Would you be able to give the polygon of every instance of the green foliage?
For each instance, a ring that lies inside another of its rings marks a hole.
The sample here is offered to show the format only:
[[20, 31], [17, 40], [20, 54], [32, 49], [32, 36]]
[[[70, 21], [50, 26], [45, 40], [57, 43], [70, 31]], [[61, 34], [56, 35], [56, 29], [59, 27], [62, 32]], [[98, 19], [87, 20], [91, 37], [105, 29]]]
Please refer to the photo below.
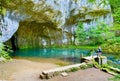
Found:
[[85, 40], [86, 36], [86, 35], [85, 31], [83, 27], [83, 23], [81, 22], [79, 22], [76, 30], [76, 34], [77, 40], [78, 38], [80, 42], [81, 41]]
[[6, 14], [6, 10], [7, 9], [3, 8], [1, 9], [0, 10], [0, 14], [5, 15]]
[[110, 30], [110, 26], [109, 28], [106, 24], [102, 23], [98, 24], [97, 27], [90, 27], [90, 28], [86, 30], [83, 28], [83, 24], [80, 22], [78, 25], [77, 29], [76, 30], [76, 36], [78, 40], [84, 42], [86, 40], [92, 41], [93, 46], [94, 45], [98, 44], [96, 45], [104, 43], [106, 40], [114, 36], [114, 32], [113, 34]]
[[120, 1], [118, 0], [109, 0], [109, 2], [111, 6], [113, 12], [113, 16], [115, 21], [113, 22], [118, 23], [120, 24]]
[[88, 2], [94, 3], [96, 0], [88, 0]]
[[119, 75], [115, 75], [114, 77], [107, 79], [110, 81], [120, 81], [120, 74], [117, 74]]
[[70, 71], [70, 72], [74, 72], [79, 70], [79, 68], [75, 67], [77, 68], [73, 67], [75, 68], [71, 68]]
[[[5, 45], [0, 42], [0, 59], [2, 59], [2, 61], [6, 62], [6, 61], [11, 59], [9, 55], [8, 55], [10, 51], [9, 49], [5, 48]], [[3, 15], [3, 17], [6, 13], [6, 10], [5, 5], [7, 5], [9, 1], [10, 0], [0, 0], [0, 16]], [[1, 31], [0, 33], [0, 37], [2, 35]], [[1, 17], [0, 20], [1, 22]]]
[[109, 28], [106, 24], [102, 23], [101, 23], [96, 27], [92, 27], [89, 29], [87, 35], [88, 33], [89, 38], [94, 41], [95, 44], [102, 44], [103, 43], [108, 39], [114, 36], [114, 32], [113, 34], [110, 30], [110, 26]]
[[115, 12], [113, 15], [115, 22], [120, 24], [120, 7], [114, 10]]
[[100, 65], [93, 59], [94, 68], [95, 67], [101, 69], [101, 65]]
[[83, 65], [81, 65], [80, 68], [81, 69], [83, 70], [88, 68], [89, 67], [85, 64]]
[[116, 8], [120, 8], [120, 1], [118, 0], [109, 0], [109, 2], [112, 8], [113, 13], [116, 13], [114, 12], [118, 9]]
[[6, 61], [7, 61], [11, 59], [11, 56], [10, 58], [9, 53], [12, 51], [4, 47], [6, 46], [1, 43], [0, 44], [0, 58], [3, 58], [5, 62]]
[[120, 43], [120, 37], [115, 37], [113, 38], [112, 38], [108, 40], [107, 39], [107, 43], [112, 44], [116, 43]]
[[[111, 80], [115, 81], [116, 80], [116, 81], [118, 80], [119, 81], [120, 80], [120, 76], [119, 77], [120, 69], [117, 68], [115, 68], [111, 66], [109, 64], [102, 64], [102, 65], [99, 65], [97, 62], [95, 62], [95, 60], [93, 60], [94, 65], [96, 68], [98, 68], [106, 72], [115, 75], [115, 77], [111, 79]], [[116, 77], [116, 75], [118, 76]], [[116, 79], [118, 79], [116, 80]], [[110, 79], [109, 80], [110, 80]]]
[[119, 57], [120, 50], [119, 49], [120, 47], [120, 43], [108, 43], [106, 44], [105, 44], [101, 47], [103, 47], [103, 51], [107, 53], [111, 53], [118, 56]]
[[94, 64], [92, 63], [87, 63], [87, 66], [88, 68], [92, 68]]
[[0, 15], [5, 15], [6, 13], [6, 7], [5, 6], [11, 1], [9, 0], [0, 0]]

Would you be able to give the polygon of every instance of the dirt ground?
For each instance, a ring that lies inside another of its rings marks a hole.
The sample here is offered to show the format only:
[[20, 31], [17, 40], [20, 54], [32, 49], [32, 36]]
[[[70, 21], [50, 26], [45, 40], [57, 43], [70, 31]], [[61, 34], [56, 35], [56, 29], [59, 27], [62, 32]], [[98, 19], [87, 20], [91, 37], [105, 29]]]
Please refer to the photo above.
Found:
[[99, 70], [100, 69], [92, 68], [88, 68], [90, 69], [76, 71], [76, 72], [69, 73], [68, 76], [64, 77], [60, 76], [55, 77], [49, 80], [50, 81], [108, 81], [108, 77], [109, 78], [113, 76], [109, 74]]
[[84, 70], [80, 70], [76, 72], [72, 72], [67, 75], [69, 76], [63, 77], [60, 75], [52, 78], [48, 80], [41, 80], [39, 77], [39, 76], [43, 70], [46, 70], [54, 68], [59, 67], [59, 66], [52, 63], [47, 63], [43, 62], [45, 63], [39, 62], [35, 62], [27, 60], [20, 60], [20, 59], [18, 60], [14, 59], [13, 61], [3, 64], [0, 63], [0, 80], [4, 79], [8, 81], [108, 81], [108, 77], [109, 78], [113, 76], [109, 74], [101, 71], [99, 69], [93, 68], [88, 69]]

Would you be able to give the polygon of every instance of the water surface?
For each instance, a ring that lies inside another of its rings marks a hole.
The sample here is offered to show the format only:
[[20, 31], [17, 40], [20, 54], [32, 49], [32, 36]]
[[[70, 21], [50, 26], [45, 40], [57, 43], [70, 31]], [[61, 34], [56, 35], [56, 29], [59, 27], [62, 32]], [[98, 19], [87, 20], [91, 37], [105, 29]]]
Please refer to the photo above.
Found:
[[[19, 57], [27, 57], [31, 58], [29, 57], [34, 58], [32, 57], [37, 58], [48, 58], [59, 59], [63, 61], [67, 61], [75, 63], [77, 63], [81, 62], [81, 59], [80, 59], [82, 55], [85, 56], [89, 56], [90, 54], [89, 55], [89, 50], [74, 49], [69, 49], [61, 48], [63, 49], [59, 48], [45, 48], [43, 49], [34, 49], [22, 50], [18, 50], [11, 55], [13, 55]], [[120, 64], [120, 58], [116, 58], [116, 56], [109, 54], [102, 54], [106, 56], [107, 56], [108, 60], [110, 60], [115, 63]]]

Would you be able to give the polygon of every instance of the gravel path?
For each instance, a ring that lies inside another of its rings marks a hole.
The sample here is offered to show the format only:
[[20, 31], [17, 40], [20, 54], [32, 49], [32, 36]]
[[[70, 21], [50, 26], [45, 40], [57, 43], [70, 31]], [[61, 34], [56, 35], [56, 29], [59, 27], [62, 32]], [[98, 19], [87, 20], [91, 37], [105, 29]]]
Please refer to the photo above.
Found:
[[[26, 60], [16, 60], [14, 59], [13, 61], [5, 64], [0, 64], [0, 79], [1, 81], [2, 77], [8, 81], [108, 81], [107, 79], [110, 77], [112, 77], [112, 75], [106, 73], [99, 70], [100, 69], [92, 68], [84, 70], [80, 70], [76, 72], [72, 72], [68, 74], [69, 75], [65, 77], [59, 76], [61, 75], [52, 78], [48, 80], [41, 80], [39, 77], [39, 76], [43, 70], [46, 70], [58, 67], [60, 67], [54, 64], [50, 63], [48, 63], [34, 62]], [[2, 75], [2, 71], [3, 69], [3, 73]]]
[[44, 63], [38, 62], [34, 62], [27, 60], [19, 60], [21, 59], [17, 60], [15, 59], [12, 61], [4, 64], [0, 64], [0, 81], [2, 78], [7, 80], [8, 81], [40, 81], [39, 76], [42, 71], [45, 70], [54, 68], [58, 67], [60, 67], [56, 65], [51, 63]]
[[[90, 68], [85, 70], [80, 70], [76, 72], [69, 73], [68, 76], [65, 77], [59, 76], [53, 78], [49, 80], [48, 81], [108, 81], [108, 78], [112, 77], [113, 76], [109, 74], [99, 70], [99, 69], [96, 69], [96, 68]], [[47, 80], [46, 81], [47, 81]]]

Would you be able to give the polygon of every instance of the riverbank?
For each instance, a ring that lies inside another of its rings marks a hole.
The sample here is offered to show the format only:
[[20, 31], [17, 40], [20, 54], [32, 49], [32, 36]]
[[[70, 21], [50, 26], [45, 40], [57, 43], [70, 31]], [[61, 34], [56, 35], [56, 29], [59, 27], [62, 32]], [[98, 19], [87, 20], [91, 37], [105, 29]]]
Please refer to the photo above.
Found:
[[113, 76], [111, 75], [101, 71], [98, 69], [92, 68], [85, 70], [80, 70], [76, 72], [70, 73], [69, 72], [69, 76], [66, 77], [58, 76], [48, 80], [41, 80], [39, 77], [39, 76], [43, 70], [46, 70], [54, 68], [61, 67], [53, 63], [49, 63], [45, 62], [44, 63], [40, 62], [34, 62], [29, 60], [17, 59], [13, 59], [13, 61], [3, 64], [0, 64], [1, 71], [0, 72], [3, 72], [1, 73], [0, 74], [0, 79], [2, 79], [2, 78], [7, 80], [8, 81], [75, 81], [73, 80], [78, 81], [107, 81], [108, 78]]

